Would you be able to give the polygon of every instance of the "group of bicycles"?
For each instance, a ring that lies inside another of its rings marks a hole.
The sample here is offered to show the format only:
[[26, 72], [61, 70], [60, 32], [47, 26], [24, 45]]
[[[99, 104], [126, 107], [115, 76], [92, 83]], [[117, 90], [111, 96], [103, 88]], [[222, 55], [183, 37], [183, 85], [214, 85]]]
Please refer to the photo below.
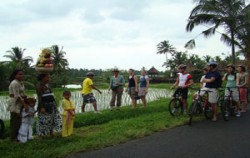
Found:
[[[189, 119], [188, 124], [191, 125], [192, 123], [193, 117], [196, 115], [204, 114], [205, 118], [208, 119], [212, 119], [213, 115], [213, 110], [211, 105], [208, 101], [208, 96], [210, 91], [208, 90], [198, 89], [197, 96], [193, 101], [190, 106], [188, 111]], [[233, 94], [232, 88], [228, 87], [226, 87], [226, 89], [230, 92], [229, 95], [225, 96], [224, 92], [225, 88], [219, 88], [219, 96], [217, 104], [220, 108], [222, 117], [223, 117], [224, 121], [228, 121], [231, 117], [235, 116], [237, 112], [237, 109], [235, 103], [232, 98], [232, 92]], [[184, 105], [182, 101], [180, 92], [179, 92], [170, 100], [168, 108], [169, 108], [169, 113], [173, 116], [175, 116], [182, 115], [184, 111]], [[204, 93], [201, 95], [202, 91]]]

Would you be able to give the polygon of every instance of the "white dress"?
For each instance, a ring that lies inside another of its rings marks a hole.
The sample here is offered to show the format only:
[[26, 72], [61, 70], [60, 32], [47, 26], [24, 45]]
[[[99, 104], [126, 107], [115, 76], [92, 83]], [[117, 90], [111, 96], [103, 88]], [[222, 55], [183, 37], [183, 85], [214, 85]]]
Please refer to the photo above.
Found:
[[24, 108], [21, 113], [22, 121], [21, 120], [21, 125], [19, 130], [17, 139], [21, 142], [24, 143], [28, 141], [26, 140], [30, 140], [33, 139], [33, 132], [32, 127], [34, 123], [34, 116], [35, 110], [34, 108], [29, 106], [28, 108], [28, 112], [25, 112]]

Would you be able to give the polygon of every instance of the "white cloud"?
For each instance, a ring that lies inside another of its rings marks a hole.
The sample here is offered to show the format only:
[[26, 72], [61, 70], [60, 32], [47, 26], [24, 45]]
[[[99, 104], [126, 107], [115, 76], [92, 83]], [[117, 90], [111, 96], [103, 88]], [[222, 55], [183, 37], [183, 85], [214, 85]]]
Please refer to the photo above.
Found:
[[[185, 29], [186, 21], [193, 6], [192, 0], [187, 1], [179, 0], [171, 1], [173, 0], [139, 0], [141, 1], [129, 0], [124, 1], [118, 0], [107, 0], [103, 1], [95, 0], [76, 0], [72, 1], [66, 0], [45, 0], [41, 1], [29, 0], [6, 0], [0, 4], [0, 21], [1, 25], [0, 40], [1, 45], [0, 50], [0, 60], [6, 60], [2, 57], [7, 50], [10, 50], [11, 47], [18, 46], [26, 49], [24, 56], [31, 56], [36, 60], [41, 48], [50, 46], [56, 44], [63, 46], [65, 51], [67, 52], [66, 56], [71, 68], [90, 68], [101, 69], [111, 68], [115, 66], [124, 69], [132, 68], [139, 69], [145, 66], [148, 70], [152, 65], [160, 70], [164, 70], [162, 66], [166, 56], [156, 54], [156, 45], [163, 40], [169, 40], [171, 44], [179, 50], [184, 50], [185, 43], [199, 34], [205, 27], [200, 27], [196, 29], [191, 33], [186, 33]], [[206, 53], [212, 55], [216, 52], [218, 56], [222, 52], [230, 51], [230, 48], [221, 43], [218, 35], [206, 40], [201, 36], [196, 39], [196, 49], [189, 51], [191, 53], [201, 54]]]

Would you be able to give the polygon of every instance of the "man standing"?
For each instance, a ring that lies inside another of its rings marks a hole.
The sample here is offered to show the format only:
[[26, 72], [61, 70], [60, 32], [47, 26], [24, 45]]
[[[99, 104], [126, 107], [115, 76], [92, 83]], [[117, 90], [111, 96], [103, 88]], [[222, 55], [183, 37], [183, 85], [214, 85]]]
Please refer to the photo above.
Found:
[[182, 101], [183, 101], [184, 107], [184, 111], [185, 115], [187, 113], [188, 105], [187, 99], [188, 97], [188, 87], [192, 85], [194, 83], [191, 75], [188, 73], [186, 71], [187, 66], [182, 64], [178, 66], [178, 72], [179, 70], [178, 76], [176, 81], [172, 87], [173, 88], [177, 86], [178, 86], [178, 87], [174, 93], [174, 96], [180, 92]]
[[125, 82], [124, 77], [121, 75], [119, 75], [119, 71], [116, 67], [113, 71], [113, 75], [110, 79], [110, 84], [109, 91], [111, 88], [112, 92], [112, 97], [110, 103], [111, 110], [115, 107], [115, 103], [116, 101], [116, 106], [118, 110], [121, 105], [122, 94], [123, 94]]
[[98, 112], [97, 107], [97, 103], [95, 98], [92, 92], [93, 89], [97, 90], [100, 94], [102, 93], [95, 85], [94, 87], [93, 81], [94, 73], [92, 72], [88, 72], [86, 76], [87, 76], [85, 80], [83, 81], [82, 86], [82, 93], [83, 101], [82, 108], [82, 112], [85, 112], [85, 107], [87, 103], [92, 103], [95, 111], [96, 113]]
[[219, 88], [222, 82], [222, 79], [220, 74], [217, 70], [217, 63], [213, 61], [212, 61], [208, 63], [208, 72], [203, 80], [204, 83], [206, 83], [205, 87], [208, 89], [209, 96], [208, 101], [211, 103], [213, 111], [213, 117], [212, 121], [217, 121], [217, 104], [219, 95], [218, 92], [217, 88]]

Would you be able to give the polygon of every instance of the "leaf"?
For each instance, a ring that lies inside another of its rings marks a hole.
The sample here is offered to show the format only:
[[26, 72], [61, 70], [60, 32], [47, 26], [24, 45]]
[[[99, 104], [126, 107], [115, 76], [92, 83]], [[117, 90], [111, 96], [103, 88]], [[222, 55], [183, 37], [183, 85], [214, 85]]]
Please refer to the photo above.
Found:
[[195, 46], [195, 40], [193, 39], [189, 41], [185, 44], [184, 48], [185, 47], [187, 49], [193, 49]]

